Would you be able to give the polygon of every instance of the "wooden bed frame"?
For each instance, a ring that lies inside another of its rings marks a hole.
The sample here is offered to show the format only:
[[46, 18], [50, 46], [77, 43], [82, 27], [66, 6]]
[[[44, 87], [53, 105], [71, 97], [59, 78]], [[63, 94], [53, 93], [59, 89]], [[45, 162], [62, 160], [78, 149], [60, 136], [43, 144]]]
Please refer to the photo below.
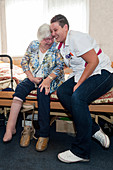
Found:
[[[89, 104], [89, 109], [93, 118], [95, 118], [95, 120], [98, 124], [98, 118], [100, 117], [105, 120], [111, 123], [113, 123], [113, 104], [91, 104], [90, 106]], [[5, 91], [1, 91], [0, 94], [0, 107], [4, 110], [4, 114], [7, 115], [7, 110], [9, 110], [11, 106], [13, 98], [13, 96], [12, 96], [14, 92]], [[54, 100], [52, 99], [50, 103], [50, 107], [51, 111], [50, 110], [50, 115], [57, 116], [57, 117], [61, 116], [65, 117], [70, 116], [70, 115], [61, 104], [58, 100]], [[35, 106], [35, 110], [36, 114], [38, 110], [38, 106], [36, 97], [27, 97], [26, 100], [26, 102], [24, 102], [24, 105], [31, 104], [29, 105], [34, 104]]]
[[[98, 118], [100, 117], [105, 120], [111, 123], [113, 123], [113, 104], [91, 104], [89, 107], [89, 109], [91, 113], [92, 117], [94, 117], [96, 122], [98, 123]], [[12, 96], [14, 92], [8, 91], [0, 91], [0, 108], [2, 108], [5, 115], [7, 114], [7, 108], [8, 110], [10, 109], [13, 97]], [[51, 110], [50, 115], [59, 116], [70, 116], [69, 114], [64, 108], [58, 100], [51, 100], [50, 105]], [[27, 97], [26, 100], [27, 101], [23, 104], [34, 104], [35, 106], [35, 110], [37, 113], [38, 107], [38, 106], [36, 98], [32, 97]], [[18, 66], [20, 67], [21, 57], [19, 59], [17, 58], [13, 58], [13, 63]], [[72, 69], [71, 71], [68, 67], [66, 70], [65, 68], [65, 74], [67, 74], [71, 73]], [[113, 66], [113, 61], [112, 63], [112, 68]]]

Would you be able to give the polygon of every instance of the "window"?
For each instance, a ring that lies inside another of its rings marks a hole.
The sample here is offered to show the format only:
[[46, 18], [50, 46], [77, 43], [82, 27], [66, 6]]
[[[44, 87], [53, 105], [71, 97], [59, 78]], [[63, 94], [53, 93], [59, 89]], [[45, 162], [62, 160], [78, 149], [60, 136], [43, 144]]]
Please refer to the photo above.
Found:
[[55, 15], [60, 13], [66, 16], [69, 21], [70, 25], [70, 29], [79, 30], [79, 31], [88, 32], [88, 4], [89, 0], [31, 0], [5, 0], [6, 21], [6, 32], [7, 38], [6, 42], [7, 46], [7, 54], [11, 56], [23, 56], [27, 47], [31, 41], [37, 39], [37, 31], [39, 26], [45, 22], [49, 24], [51, 18]]

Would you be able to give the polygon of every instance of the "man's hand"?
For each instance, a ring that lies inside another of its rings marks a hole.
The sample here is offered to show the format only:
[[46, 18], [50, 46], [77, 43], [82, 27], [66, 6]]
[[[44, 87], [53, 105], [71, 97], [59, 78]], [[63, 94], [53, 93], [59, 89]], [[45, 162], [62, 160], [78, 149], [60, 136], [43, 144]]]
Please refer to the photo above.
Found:
[[79, 87], [78, 84], [76, 84], [73, 89], [73, 92]]

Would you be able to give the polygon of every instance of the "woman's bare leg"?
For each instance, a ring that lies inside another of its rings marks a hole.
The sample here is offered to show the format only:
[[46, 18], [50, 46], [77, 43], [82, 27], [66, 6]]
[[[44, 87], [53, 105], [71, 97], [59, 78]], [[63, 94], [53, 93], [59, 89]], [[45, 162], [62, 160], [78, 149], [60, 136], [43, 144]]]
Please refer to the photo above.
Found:
[[12, 135], [16, 133], [16, 128], [15, 128], [17, 120], [18, 115], [20, 110], [22, 106], [23, 100], [19, 99], [21, 98], [15, 97], [14, 97], [11, 107], [9, 118], [7, 123], [6, 130], [5, 134], [3, 138], [3, 141], [6, 142], [10, 141], [12, 139]]

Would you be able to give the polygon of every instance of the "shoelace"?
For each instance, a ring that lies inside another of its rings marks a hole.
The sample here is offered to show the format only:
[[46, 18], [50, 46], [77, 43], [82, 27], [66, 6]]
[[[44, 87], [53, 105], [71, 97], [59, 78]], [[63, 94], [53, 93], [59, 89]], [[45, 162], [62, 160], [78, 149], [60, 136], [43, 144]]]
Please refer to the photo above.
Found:
[[32, 136], [36, 141], [37, 139], [38, 138], [34, 136], [35, 132], [35, 130], [33, 128], [32, 130], [29, 128], [25, 129], [24, 129], [21, 134], [21, 135], [25, 136], [25, 135], [29, 134], [29, 130], [31, 134], [32, 132], [33, 134], [33, 136]]
[[24, 135], [28, 134], [29, 130], [28, 132], [28, 129], [31, 130], [29, 128], [26, 130], [24, 129], [21, 134]]

